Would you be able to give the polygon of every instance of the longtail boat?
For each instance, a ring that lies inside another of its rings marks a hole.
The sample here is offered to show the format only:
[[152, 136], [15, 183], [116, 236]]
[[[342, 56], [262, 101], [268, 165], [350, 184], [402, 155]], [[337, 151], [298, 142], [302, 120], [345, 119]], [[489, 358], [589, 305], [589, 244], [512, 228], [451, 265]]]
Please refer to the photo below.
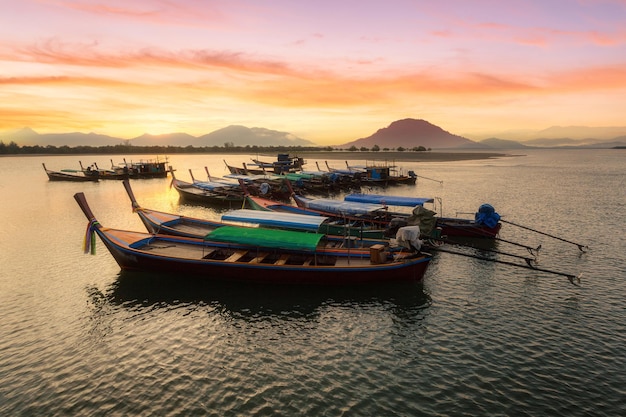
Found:
[[199, 186], [195, 184], [178, 179], [172, 171], [172, 178], [171, 185], [178, 193], [180, 198], [186, 202], [199, 203], [204, 205], [233, 208], [234, 207], [241, 207], [244, 201], [244, 196], [240, 189], [234, 189], [230, 186], [207, 188]]
[[88, 175], [84, 174], [80, 171], [67, 169], [69, 170], [54, 171], [47, 169], [46, 165], [42, 163], [43, 168], [47, 175], [50, 181], [61, 181], [82, 182], [86, 182], [91, 181], [95, 182], [99, 180], [97, 172], [93, 175]]
[[325, 235], [314, 233], [224, 226], [216, 229], [204, 239], [187, 238], [122, 230], [105, 227], [99, 223], [90, 208], [83, 193], [76, 193], [74, 197], [89, 222], [85, 243], [86, 252], [94, 249], [93, 237], [97, 235], [123, 270], [136, 270], [171, 274], [177, 276], [193, 275], [203, 279], [265, 283], [314, 284], [326, 285], [399, 282], [414, 282], [422, 280], [431, 259], [431, 255], [418, 252], [402, 251], [393, 254], [381, 248], [372, 248], [368, 256], [359, 256], [356, 251], [337, 254], [329, 254], [318, 248]]
[[93, 176], [95, 175], [104, 180], [121, 180], [125, 178], [138, 179], [167, 178], [168, 172], [173, 172], [173, 168], [169, 166], [167, 158], [163, 160], [157, 158], [154, 160], [143, 160], [136, 162], [127, 162], [124, 158], [122, 163], [115, 165], [111, 159], [111, 168], [100, 168], [96, 162], [85, 168], [80, 160], [79, 162], [82, 172], [87, 176]]
[[[345, 212], [340, 215], [324, 212], [317, 210], [255, 196], [246, 193], [245, 200], [245, 206], [253, 210], [266, 211], [323, 217], [329, 218], [329, 221], [325, 224], [328, 228], [325, 233], [334, 234], [346, 234], [360, 238], [375, 239], [381, 239], [385, 238], [385, 230], [389, 221], [378, 221], [370, 216], [365, 217], [349, 214]], [[373, 211], [381, 210], [384, 207], [376, 205], [371, 205]]]
[[382, 232], [372, 237], [358, 233], [359, 231], [333, 221], [327, 217], [288, 213], [273, 211], [265, 211], [242, 209], [227, 211], [221, 215], [221, 221], [197, 218], [159, 211], [142, 207], [138, 202], [128, 180], [124, 180], [123, 184], [130, 199], [133, 212], [137, 213], [148, 232], [194, 238], [204, 238], [216, 228], [234, 224], [250, 227], [259, 227], [319, 233], [327, 235], [327, 240], [330, 248], [368, 248], [372, 245], [377, 244], [387, 245], [390, 243], [380, 239]]
[[[439, 229], [440, 234], [446, 236], [470, 238], [495, 238], [498, 234], [501, 228], [500, 217], [491, 205], [483, 203], [475, 214], [475, 219], [469, 219], [446, 217], [436, 217], [436, 222], [435, 227]], [[400, 213], [394, 213], [392, 216], [398, 224], [402, 224], [401, 220], [404, 219], [411, 225], [411, 216], [420, 216], [425, 217], [430, 214], [434, 215], [434, 212], [428, 213], [429, 210], [422, 207], [426, 203], [432, 203], [433, 199], [425, 199], [421, 198], [389, 195], [365, 194], [356, 193], [344, 196], [344, 200], [350, 202], [370, 204], [382, 204], [387, 206], [408, 207], [415, 207], [414, 212], [410, 214]]]
[[401, 185], [401, 184], [412, 185], [416, 184], [417, 176], [414, 171], [408, 171], [408, 174], [399, 173], [396, 166], [385, 161], [385, 163], [375, 163], [377, 162], [368, 163], [364, 166], [350, 166], [346, 160], [346, 166], [348, 171], [360, 174], [360, 178], [363, 185], [376, 186]]

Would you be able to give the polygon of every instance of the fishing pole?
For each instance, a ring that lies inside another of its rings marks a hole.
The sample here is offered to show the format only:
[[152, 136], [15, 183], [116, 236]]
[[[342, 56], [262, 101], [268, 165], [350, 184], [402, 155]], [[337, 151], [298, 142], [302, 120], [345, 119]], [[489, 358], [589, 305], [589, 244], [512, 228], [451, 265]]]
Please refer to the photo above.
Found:
[[[531, 265], [532, 263], [537, 261], [535, 254], [533, 258], [507, 252], [501, 251], [494, 249], [483, 248], [479, 248], [475, 246], [454, 241], [443, 238], [435, 238], [429, 237], [428, 240], [434, 241], [451, 244], [456, 246], [465, 247], [482, 251], [516, 258], [524, 260], [527, 264]], [[434, 250], [438, 250], [439, 245], [435, 245]]]
[[531, 231], [550, 237], [564, 242], [572, 244], [577, 246], [581, 252], [585, 253], [588, 248], [588, 246], [584, 245], [552, 235], [532, 228], [509, 221], [502, 219], [500, 219], [500, 221]]
[[426, 177], [419, 175], [415, 175], [419, 178], [421, 178], [433, 181], [438, 182], [442, 185], [443, 185], [443, 180], [438, 180]]
[[491, 262], [503, 264], [511, 266], [543, 272], [557, 275], [564, 276], [569, 280], [571, 284], [576, 285], [580, 284], [582, 274], [577, 276], [575, 275], [552, 270], [547, 269], [539, 268], [528, 263], [528, 265], [519, 264], [512, 262], [500, 260], [492, 259], [485, 257], [454, 251], [447, 249], [437, 248], [436, 250], [447, 253], [454, 254]]
[[[479, 231], [465, 230], [465, 232], [473, 234], [477, 237], [484, 237], [488, 239], [492, 239], [498, 241], [499, 241], [524, 248], [533, 256], [537, 256], [539, 251], [542, 246], [541, 244], [535, 248], [524, 244], [508, 240], [498, 237], [486, 237]], [[447, 224], [446, 227], [455, 228], [460, 228], [463, 226], [459, 226], [452, 224]]]

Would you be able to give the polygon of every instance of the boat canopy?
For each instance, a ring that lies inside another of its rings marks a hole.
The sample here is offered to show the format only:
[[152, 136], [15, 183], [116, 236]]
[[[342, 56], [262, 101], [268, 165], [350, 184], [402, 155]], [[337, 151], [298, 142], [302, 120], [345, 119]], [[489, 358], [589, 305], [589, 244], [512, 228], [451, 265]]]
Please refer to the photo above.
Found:
[[279, 212], [244, 209], [239, 209], [228, 212], [222, 215], [222, 221], [232, 221], [257, 224], [263, 226], [317, 232], [322, 224], [329, 218], [327, 217]]
[[310, 209], [334, 213], [341, 215], [345, 214], [348, 215], [360, 215], [371, 214], [377, 211], [384, 210], [385, 206], [378, 204], [374, 204], [327, 199], [308, 199], [300, 197], [297, 197], [304, 203], [306, 207]]
[[205, 236], [205, 240], [254, 246], [259, 248], [272, 249], [315, 251], [319, 242], [324, 236], [323, 234], [274, 229], [266, 229], [246, 227], [226, 226], [221, 226]]
[[367, 194], [354, 193], [354, 194], [345, 195], [344, 200], [354, 202], [369, 203], [382, 204], [390, 206], [400, 206], [413, 207], [427, 203], [433, 203], [435, 199], [429, 198], [410, 197], [398, 196]]
[[222, 188], [234, 188], [239, 186], [239, 184], [235, 183], [222, 182], [218, 181], [208, 181], [206, 182], [194, 182], [193, 185], [198, 188], [211, 191], [212, 190]]

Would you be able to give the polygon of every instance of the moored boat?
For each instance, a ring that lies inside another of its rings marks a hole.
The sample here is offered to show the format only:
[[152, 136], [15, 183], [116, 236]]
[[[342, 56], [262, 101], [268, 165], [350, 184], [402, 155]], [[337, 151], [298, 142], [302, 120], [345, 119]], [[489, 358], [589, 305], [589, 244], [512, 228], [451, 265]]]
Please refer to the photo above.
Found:
[[187, 202], [195, 203], [212, 206], [232, 208], [237, 207], [241, 207], [244, 201], [244, 196], [240, 189], [235, 189], [229, 186], [208, 188], [199, 186], [193, 183], [180, 180], [172, 173], [172, 179], [171, 184], [178, 193], [181, 199]]
[[54, 171], [47, 169], [45, 163], [42, 163], [43, 168], [45, 171], [50, 181], [59, 181], [82, 182], [86, 182], [90, 181], [95, 182], [99, 180], [99, 177], [97, 173], [91, 175], [87, 175], [80, 171], [74, 170], [69, 170]]
[[168, 172], [173, 172], [173, 168], [168, 165], [167, 157], [163, 160], [157, 158], [154, 160], [143, 160], [136, 162], [128, 162], [124, 159], [122, 164], [115, 165], [111, 159], [111, 167], [107, 169], [101, 168], [95, 163], [85, 168], [80, 160], [79, 162], [82, 172], [87, 176], [97, 176], [101, 179], [114, 180], [121, 180], [125, 178], [138, 179], [165, 178], [167, 177]]
[[392, 213], [391, 218], [396, 220], [397, 224], [402, 225], [402, 219], [406, 220], [410, 224], [414, 224], [417, 220], [424, 219], [428, 216], [433, 216], [436, 222], [434, 226], [441, 236], [471, 238], [496, 238], [501, 228], [500, 217], [491, 205], [487, 204], [481, 205], [475, 215], [475, 219], [469, 219], [445, 217], [436, 217], [434, 211], [423, 208], [425, 203], [433, 203], [434, 199], [388, 195], [366, 194], [355, 193], [344, 196], [344, 200], [349, 202], [371, 204], [383, 204], [387, 206], [406, 207], [414, 207], [413, 213]]
[[366, 162], [366, 166], [350, 166], [346, 160], [346, 166], [350, 172], [358, 173], [361, 181], [363, 185], [376, 186], [401, 185], [401, 184], [410, 185], [415, 185], [418, 176], [412, 171], [410, 171], [406, 174], [399, 172], [397, 166], [391, 162], [391, 164], [386, 161], [383, 163], [378, 163], [374, 162], [370, 163]]
[[216, 229], [223, 226], [236, 224], [251, 227], [259, 227], [320, 233], [327, 235], [327, 239], [330, 243], [328, 248], [368, 248], [376, 243], [386, 245], [390, 242], [385, 242], [379, 239], [382, 235], [382, 230], [370, 238], [367, 233], [361, 233], [348, 225], [336, 222], [326, 217], [281, 212], [277, 211], [265, 211], [245, 209], [230, 210], [221, 215], [221, 221], [195, 218], [172, 213], [168, 213], [142, 207], [138, 202], [128, 180], [124, 180], [123, 183], [131, 202], [133, 211], [137, 213], [147, 230], [151, 233], [156, 233], [195, 238], [203, 238]]
[[103, 227], [94, 216], [82, 192], [73, 195], [89, 222], [87, 245], [92, 242], [91, 235], [97, 235], [123, 270], [135, 270], [168, 273], [179, 276], [193, 275], [204, 279], [266, 283], [323, 284], [327, 285], [421, 281], [432, 257], [428, 254], [404, 251], [392, 254], [381, 248], [372, 248], [368, 256], [357, 256], [356, 251], [339, 254], [328, 254], [318, 249], [324, 235], [320, 234], [250, 228], [221, 227], [212, 232], [207, 239], [198, 239], [136, 232]]
[[[375, 239], [381, 239], [385, 238], [385, 229], [388, 223], [386, 219], [383, 221], [372, 216], [363, 216], [345, 211], [339, 215], [314, 209], [268, 199], [261, 197], [246, 194], [246, 199], [245, 206], [255, 210], [280, 212], [304, 215], [328, 217], [330, 219], [326, 233], [337, 234], [346, 234], [360, 238]], [[377, 205], [371, 205], [370, 211], [378, 211], [382, 215], [380, 211], [384, 207]], [[343, 203], [346, 208], [351, 205]], [[366, 212], [361, 208], [361, 213]]]

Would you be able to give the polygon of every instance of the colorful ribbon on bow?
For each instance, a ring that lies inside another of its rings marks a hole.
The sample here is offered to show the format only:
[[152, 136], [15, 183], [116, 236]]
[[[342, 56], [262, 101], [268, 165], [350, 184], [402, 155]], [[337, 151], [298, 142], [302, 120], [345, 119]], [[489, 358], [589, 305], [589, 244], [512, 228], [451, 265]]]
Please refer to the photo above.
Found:
[[83, 242], [83, 248], [85, 254], [89, 253], [92, 255], [96, 255], [96, 226], [100, 224], [95, 220], [91, 220], [88, 224], [87, 227]]

